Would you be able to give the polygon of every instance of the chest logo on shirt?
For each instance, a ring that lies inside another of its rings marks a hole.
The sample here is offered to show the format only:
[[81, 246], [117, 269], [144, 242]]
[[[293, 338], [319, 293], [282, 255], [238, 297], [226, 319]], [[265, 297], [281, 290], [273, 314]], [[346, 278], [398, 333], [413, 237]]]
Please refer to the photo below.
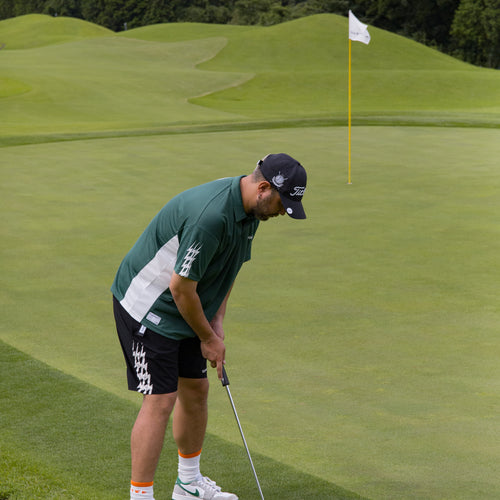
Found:
[[186, 252], [183, 262], [181, 270], [179, 273], [180, 276], [188, 278], [193, 263], [200, 252], [202, 245], [199, 243], [193, 243]]

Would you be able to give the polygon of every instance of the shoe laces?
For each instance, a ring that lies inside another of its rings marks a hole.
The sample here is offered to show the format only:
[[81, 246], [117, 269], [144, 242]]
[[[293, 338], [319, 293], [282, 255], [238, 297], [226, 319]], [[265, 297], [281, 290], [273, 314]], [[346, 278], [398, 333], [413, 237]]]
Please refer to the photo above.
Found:
[[202, 476], [202, 482], [210, 488], [214, 493], [217, 492], [221, 492], [221, 487], [219, 487], [216, 483], [216, 482], [205, 476]]

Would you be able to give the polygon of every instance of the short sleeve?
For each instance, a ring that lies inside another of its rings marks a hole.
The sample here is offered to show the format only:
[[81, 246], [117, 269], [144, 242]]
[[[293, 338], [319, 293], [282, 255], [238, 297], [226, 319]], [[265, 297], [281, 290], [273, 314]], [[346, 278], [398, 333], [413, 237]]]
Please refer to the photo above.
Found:
[[186, 226], [183, 231], [180, 239], [174, 271], [179, 275], [197, 282], [201, 280], [206, 271], [209, 264], [217, 251], [219, 244], [218, 238], [196, 225], [192, 226]]

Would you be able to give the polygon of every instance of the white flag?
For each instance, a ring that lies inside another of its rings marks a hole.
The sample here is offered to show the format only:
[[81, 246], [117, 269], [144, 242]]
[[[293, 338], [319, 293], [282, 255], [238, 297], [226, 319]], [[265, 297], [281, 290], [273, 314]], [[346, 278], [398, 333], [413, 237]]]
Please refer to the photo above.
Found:
[[362, 42], [362, 43], [369, 44], [370, 40], [370, 35], [367, 29], [367, 25], [362, 23], [355, 17], [353, 13], [349, 9], [349, 39]]

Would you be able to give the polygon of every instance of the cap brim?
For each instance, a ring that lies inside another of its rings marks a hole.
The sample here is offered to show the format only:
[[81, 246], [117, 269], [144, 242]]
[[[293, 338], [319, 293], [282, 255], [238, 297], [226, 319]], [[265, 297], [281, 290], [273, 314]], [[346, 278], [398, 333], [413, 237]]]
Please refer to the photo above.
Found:
[[301, 201], [292, 201], [286, 197], [280, 194], [281, 199], [286, 212], [289, 216], [295, 219], [306, 219], [306, 215]]

